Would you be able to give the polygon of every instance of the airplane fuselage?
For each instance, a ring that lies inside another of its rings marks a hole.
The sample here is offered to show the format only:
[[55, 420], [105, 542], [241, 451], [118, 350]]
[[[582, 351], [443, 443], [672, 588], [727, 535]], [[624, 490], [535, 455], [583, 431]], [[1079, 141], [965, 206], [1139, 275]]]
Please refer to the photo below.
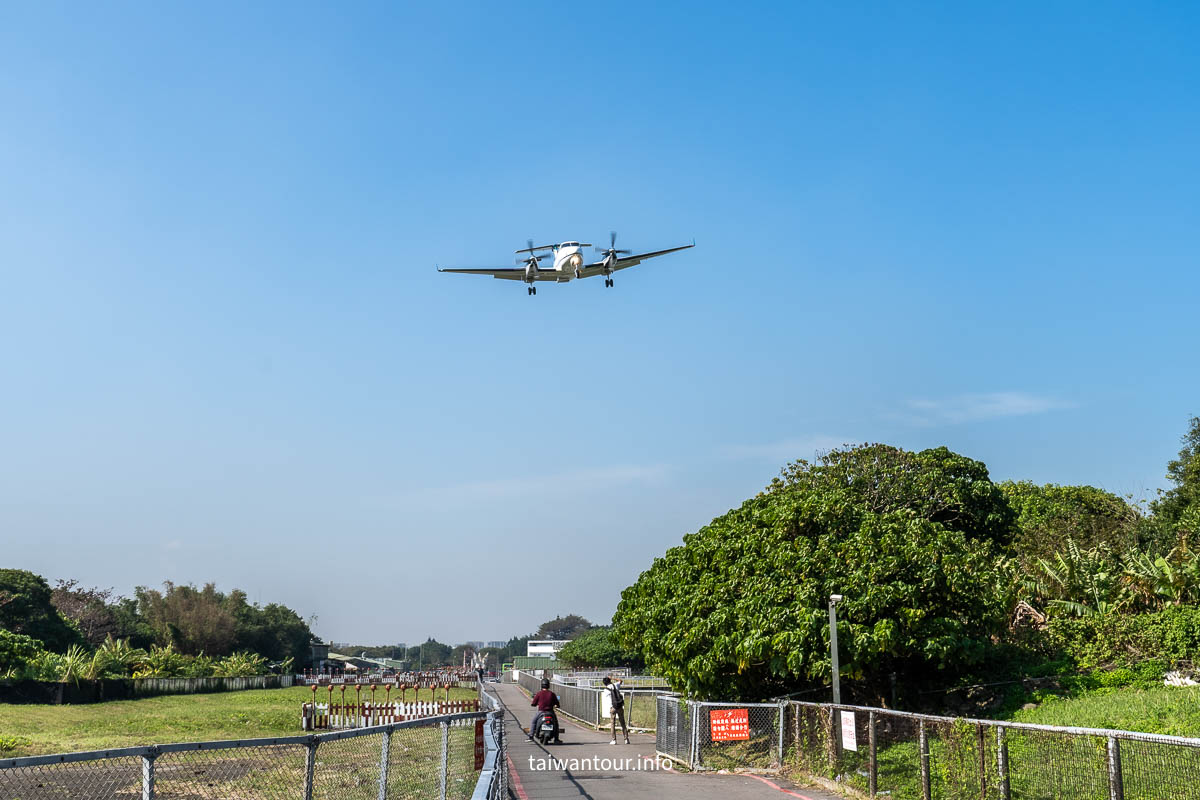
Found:
[[567, 282], [578, 276], [578, 270], [582, 268], [586, 262], [582, 250], [582, 246], [577, 242], [565, 242], [553, 248], [554, 257], [553, 264], [553, 269], [560, 274], [557, 278], [557, 282]]

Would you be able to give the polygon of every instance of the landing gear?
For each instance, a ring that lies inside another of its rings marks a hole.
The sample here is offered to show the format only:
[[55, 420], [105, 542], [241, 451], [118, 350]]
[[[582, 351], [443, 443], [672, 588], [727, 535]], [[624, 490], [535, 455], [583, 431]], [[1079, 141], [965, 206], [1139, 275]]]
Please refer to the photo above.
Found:
[[606, 288], [612, 288], [614, 285], [614, 279], [610, 278], [606, 278], [605, 283]]
[[536, 287], [531, 286], [527, 288], [527, 293], [531, 296], [536, 295]]

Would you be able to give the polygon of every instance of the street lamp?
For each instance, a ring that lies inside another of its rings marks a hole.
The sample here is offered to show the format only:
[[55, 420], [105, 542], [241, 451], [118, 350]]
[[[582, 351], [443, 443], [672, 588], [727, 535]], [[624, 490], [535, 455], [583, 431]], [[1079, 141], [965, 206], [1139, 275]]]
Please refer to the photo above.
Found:
[[829, 599], [829, 613], [832, 680], [832, 689], [833, 703], [836, 705], [840, 704], [840, 685], [837, 634], [837, 615], [836, 611], [837, 605], [845, 598], [839, 594], [832, 594]]

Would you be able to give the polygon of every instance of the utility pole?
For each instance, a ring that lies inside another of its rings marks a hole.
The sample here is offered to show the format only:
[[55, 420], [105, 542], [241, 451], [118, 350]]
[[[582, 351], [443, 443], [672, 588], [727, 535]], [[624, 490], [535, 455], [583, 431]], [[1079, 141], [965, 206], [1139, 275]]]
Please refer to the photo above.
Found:
[[841, 704], [839, 665], [837, 635], [837, 605], [845, 598], [839, 594], [832, 594], [829, 599], [829, 613], [832, 683], [832, 702], [836, 705]]

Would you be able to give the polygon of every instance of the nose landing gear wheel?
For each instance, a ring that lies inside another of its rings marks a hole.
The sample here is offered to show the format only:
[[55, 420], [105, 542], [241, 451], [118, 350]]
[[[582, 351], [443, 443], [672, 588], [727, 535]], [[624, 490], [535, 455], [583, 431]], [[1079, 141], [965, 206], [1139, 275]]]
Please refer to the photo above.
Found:
[[532, 296], [537, 294], [536, 293], [536, 287], [528, 287], [527, 290], [528, 295]]

